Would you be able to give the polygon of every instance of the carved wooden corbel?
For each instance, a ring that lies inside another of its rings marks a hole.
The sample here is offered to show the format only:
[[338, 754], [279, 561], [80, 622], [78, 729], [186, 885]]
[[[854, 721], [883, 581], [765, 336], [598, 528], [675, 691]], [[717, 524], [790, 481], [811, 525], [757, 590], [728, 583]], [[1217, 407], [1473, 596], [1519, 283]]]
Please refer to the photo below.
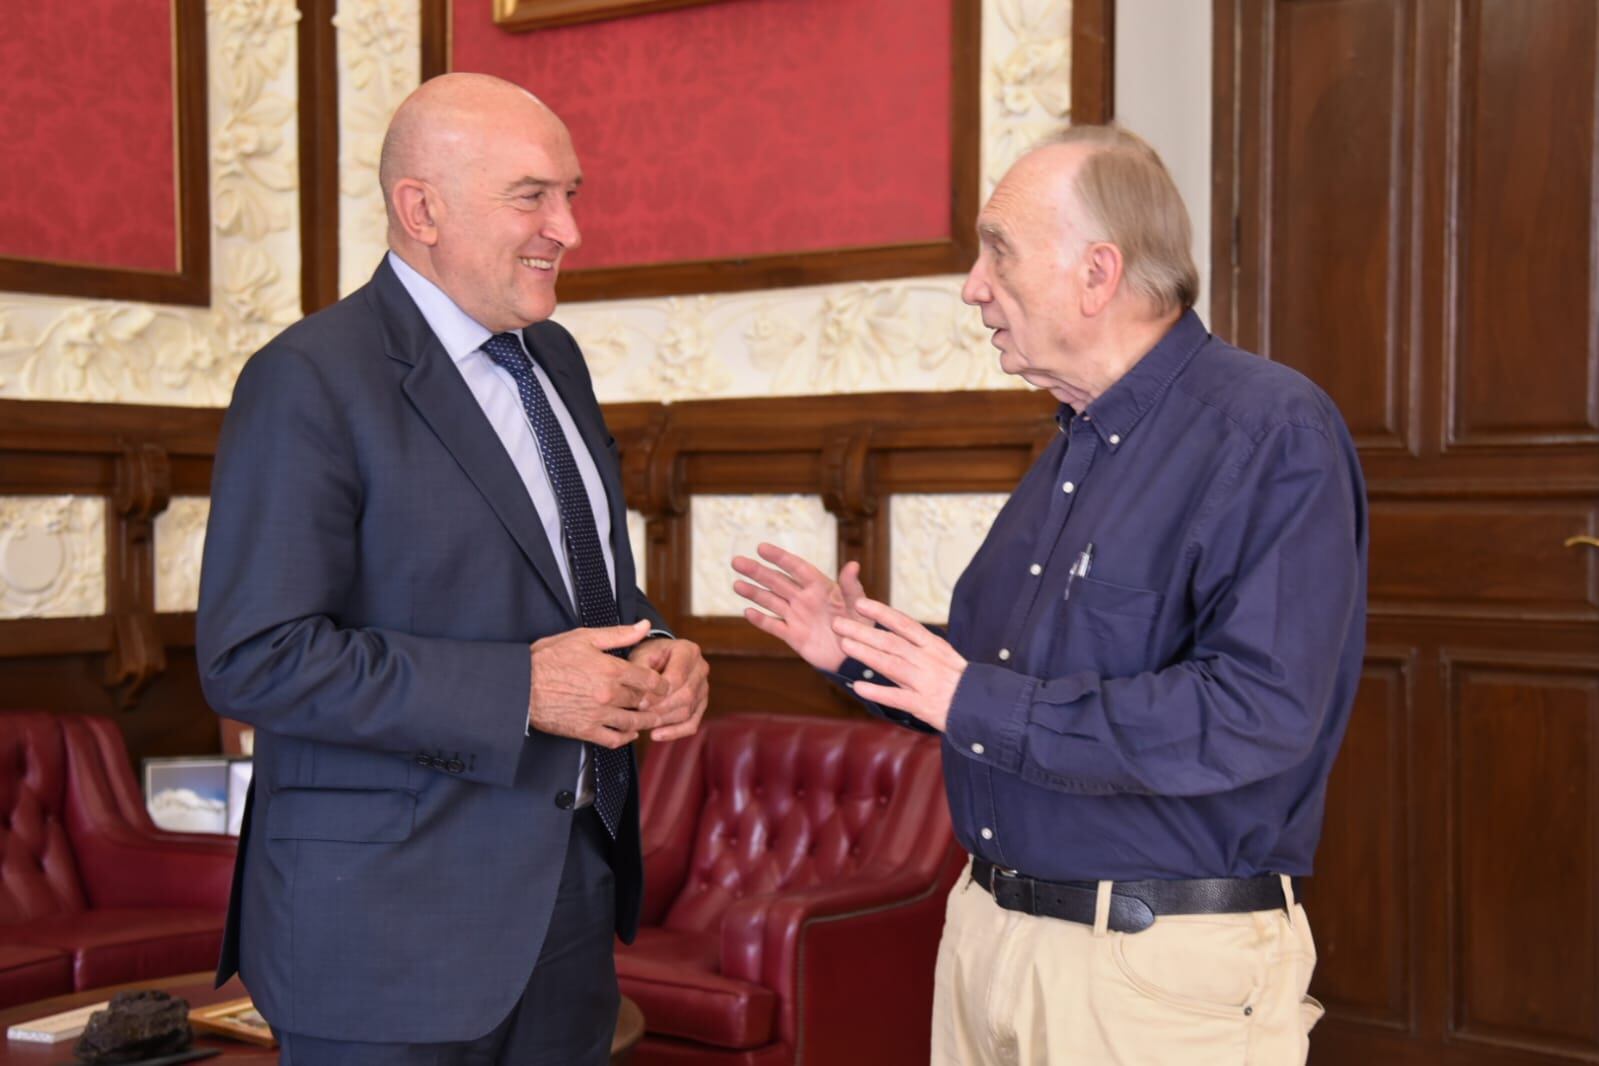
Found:
[[107, 657], [104, 682], [120, 708], [128, 709], [153, 679], [166, 669], [166, 656], [155, 625], [154, 596], [154, 520], [170, 504], [172, 475], [170, 460], [165, 450], [151, 443], [124, 443], [115, 468], [115, 480], [111, 500], [113, 519], [108, 524], [107, 608], [113, 627], [112, 645]]
[[862, 579], [870, 591], [886, 596], [886, 559], [879, 556], [888, 548], [879, 517], [879, 498], [872, 480], [871, 448], [874, 427], [865, 425], [831, 438], [821, 451], [822, 495], [825, 508], [836, 517], [838, 523], [840, 563], [853, 559], [862, 563]]

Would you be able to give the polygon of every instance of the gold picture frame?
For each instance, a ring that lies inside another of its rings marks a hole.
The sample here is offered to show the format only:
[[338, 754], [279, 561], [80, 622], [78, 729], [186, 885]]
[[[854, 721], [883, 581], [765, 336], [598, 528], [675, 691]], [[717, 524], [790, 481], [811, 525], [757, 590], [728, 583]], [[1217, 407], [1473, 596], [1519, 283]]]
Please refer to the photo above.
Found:
[[231, 1038], [268, 1048], [277, 1047], [277, 1042], [266, 1020], [255, 1008], [251, 999], [246, 997], [191, 1009], [189, 1015], [191, 1026], [197, 1031]]
[[557, 26], [610, 19], [714, 2], [719, 0], [493, 0], [493, 20], [500, 28], [512, 32], [520, 32]]

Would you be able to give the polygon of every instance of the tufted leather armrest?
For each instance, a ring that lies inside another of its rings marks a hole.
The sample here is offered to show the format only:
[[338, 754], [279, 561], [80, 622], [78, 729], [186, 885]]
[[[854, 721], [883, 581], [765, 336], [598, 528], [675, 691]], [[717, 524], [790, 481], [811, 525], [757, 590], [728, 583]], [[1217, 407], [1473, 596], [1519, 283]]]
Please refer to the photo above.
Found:
[[67, 768], [66, 822], [90, 907], [194, 907], [226, 912], [236, 845], [231, 838], [157, 830], [141, 803], [129, 806], [137, 791], [113, 723], [84, 718], [62, 718]]
[[646, 758], [646, 765], [658, 762], [669, 767], [669, 772], [641, 771], [641, 810], [649, 811], [649, 817], [641, 819], [643, 862], [647, 874], [640, 923], [647, 926], [660, 924], [669, 907], [681, 892], [695, 841], [695, 831], [705, 794], [702, 766], [706, 735], [703, 731], [683, 739], [652, 745]]
[[787, 997], [795, 990], [802, 939], [809, 924], [823, 920], [847, 921], [885, 908], [913, 905], [936, 887], [916, 873], [898, 872], [883, 878], [815, 886], [795, 891], [749, 897], [731, 904], [723, 918], [721, 929], [721, 973], [764, 985]]

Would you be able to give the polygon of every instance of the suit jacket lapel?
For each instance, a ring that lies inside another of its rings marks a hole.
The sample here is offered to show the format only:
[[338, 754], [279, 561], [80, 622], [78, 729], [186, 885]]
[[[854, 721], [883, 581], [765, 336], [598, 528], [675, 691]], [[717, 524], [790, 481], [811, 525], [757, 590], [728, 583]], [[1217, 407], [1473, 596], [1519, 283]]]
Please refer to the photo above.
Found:
[[471, 392], [385, 259], [374, 280], [374, 292], [382, 307], [388, 356], [412, 367], [401, 382], [408, 399], [487, 501], [557, 602], [576, 625], [577, 616], [537, 512], [514, 465]]

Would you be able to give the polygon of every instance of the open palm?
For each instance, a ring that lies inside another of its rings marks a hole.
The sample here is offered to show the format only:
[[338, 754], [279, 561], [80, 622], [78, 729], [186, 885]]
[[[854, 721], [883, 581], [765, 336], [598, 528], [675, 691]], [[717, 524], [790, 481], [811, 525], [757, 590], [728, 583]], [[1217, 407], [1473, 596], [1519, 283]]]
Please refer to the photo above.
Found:
[[865, 622], [856, 605], [865, 597], [857, 562], [846, 563], [835, 580], [802, 558], [772, 544], [761, 543], [756, 552], [770, 566], [741, 555], [732, 560], [733, 569], [748, 580], [734, 581], [734, 591], [757, 606], [745, 609], [745, 618], [759, 629], [781, 639], [813, 667], [836, 672], [847, 657], [833, 628], [838, 618]]

